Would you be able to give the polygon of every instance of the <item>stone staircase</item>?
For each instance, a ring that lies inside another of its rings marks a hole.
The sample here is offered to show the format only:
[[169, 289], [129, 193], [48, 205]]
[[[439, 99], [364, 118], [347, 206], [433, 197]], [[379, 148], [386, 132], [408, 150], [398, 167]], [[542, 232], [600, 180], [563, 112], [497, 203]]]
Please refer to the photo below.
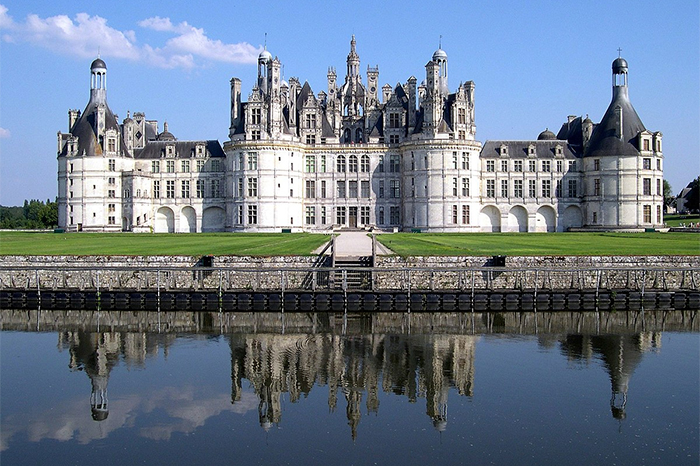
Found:
[[335, 269], [333, 275], [334, 289], [339, 290], [372, 290], [372, 273], [366, 269], [373, 266], [372, 256], [350, 256], [348, 257], [336, 257], [334, 265]]

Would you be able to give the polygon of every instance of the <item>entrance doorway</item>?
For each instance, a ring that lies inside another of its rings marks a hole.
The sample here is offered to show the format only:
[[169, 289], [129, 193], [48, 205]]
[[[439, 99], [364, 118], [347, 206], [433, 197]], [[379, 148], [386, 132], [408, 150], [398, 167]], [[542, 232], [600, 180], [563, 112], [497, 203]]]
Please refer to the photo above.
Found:
[[356, 207], [349, 207], [349, 227], [352, 228], [357, 228], [357, 224], [358, 208]]

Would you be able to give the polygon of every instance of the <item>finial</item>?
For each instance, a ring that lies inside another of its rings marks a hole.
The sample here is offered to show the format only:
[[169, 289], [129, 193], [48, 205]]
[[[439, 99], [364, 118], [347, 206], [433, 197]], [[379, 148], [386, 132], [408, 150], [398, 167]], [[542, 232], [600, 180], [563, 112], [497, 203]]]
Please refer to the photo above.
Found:
[[443, 48], [441, 46], [442, 35], [440, 35], [439, 38], [439, 49]]
[[622, 49], [618, 47], [617, 52], [618, 50], [618, 58], [621, 58], [621, 55]]
[[101, 58], [100, 55], [100, 46], [98, 46], [98, 49], [97, 58]]
[[267, 32], [265, 32], [264, 35], [264, 49], [267, 50], [266, 48], [267, 36]]

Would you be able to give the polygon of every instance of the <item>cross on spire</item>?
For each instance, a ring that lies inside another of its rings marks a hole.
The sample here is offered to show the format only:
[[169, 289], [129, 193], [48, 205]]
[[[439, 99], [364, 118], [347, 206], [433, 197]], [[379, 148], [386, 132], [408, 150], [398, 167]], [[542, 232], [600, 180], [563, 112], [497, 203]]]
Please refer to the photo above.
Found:
[[617, 52], [618, 50], [618, 58], [621, 58], [621, 55], [622, 49], [618, 47]]

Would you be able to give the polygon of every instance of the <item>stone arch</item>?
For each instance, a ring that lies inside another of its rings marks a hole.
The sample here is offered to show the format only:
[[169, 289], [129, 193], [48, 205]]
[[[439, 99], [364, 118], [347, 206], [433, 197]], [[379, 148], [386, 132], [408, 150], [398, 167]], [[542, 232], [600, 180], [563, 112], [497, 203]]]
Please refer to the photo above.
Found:
[[223, 208], [219, 207], [209, 207], [203, 211], [202, 218], [202, 226], [201, 231], [203, 232], [224, 231], [225, 227], [225, 212]]
[[184, 206], [181, 211], [180, 222], [180, 226], [179, 228], [180, 232], [188, 233], [193, 233], [197, 231], [196, 224], [196, 214], [195, 209], [190, 206]]
[[168, 207], [160, 207], [156, 213], [155, 223], [155, 227], [154, 229], [156, 233], [172, 233], [175, 231], [174, 220], [174, 214], [173, 210]]
[[535, 231], [540, 232], [556, 232], [556, 218], [557, 218], [555, 210], [550, 206], [542, 206], [537, 210], [535, 224]]
[[570, 228], [579, 228], [583, 226], [583, 215], [580, 206], [568, 206], [564, 211], [561, 216], [560, 222], [563, 232]]
[[528, 213], [526, 209], [522, 206], [515, 206], [509, 211], [508, 218], [508, 230], [515, 232], [528, 232]]
[[480, 221], [481, 231], [488, 232], [501, 232], [501, 214], [498, 208], [494, 206], [486, 206], [481, 210], [480, 215]]

